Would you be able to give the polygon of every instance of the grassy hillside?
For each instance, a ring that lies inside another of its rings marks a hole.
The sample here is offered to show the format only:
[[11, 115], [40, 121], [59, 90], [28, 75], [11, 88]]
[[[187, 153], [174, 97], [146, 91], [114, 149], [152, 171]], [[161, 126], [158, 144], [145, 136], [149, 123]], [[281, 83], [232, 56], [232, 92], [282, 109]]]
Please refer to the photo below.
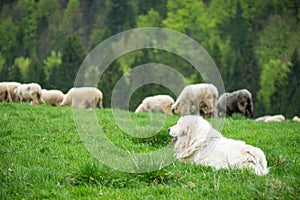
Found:
[[[300, 123], [289, 121], [277, 123], [269, 123], [257, 122], [241, 118], [237, 119], [226, 119], [222, 132], [224, 136], [245, 141], [250, 144], [259, 147], [265, 152], [270, 170], [267, 176], [259, 177], [247, 170], [224, 170], [216, 171], [208, 167], [202, 167], [175, 161], [170, 165], [158, 171], [143, 173], [128, 173], [114, 170], [102, 164], [87, 151], [76, 130], [71, 107], [58, 108], [46, 105], [36, 106], [21, 104], [11, 104], [1, 103], [0, 108], [0, 193], [1, 199], [129, 199], [236, 199], [296, 199], [300, 197], [299, 190], [300, 186], [299, 177], [300, 152], [299, 148], [300, 140]], [[125, 134], [115, 123], [110, 109], [96, 110], [98, 121], [107, 137], [115, 144], [121, 148], [130, 149], [140, 152], [146, 152], [156, 150], [168, 145], [172, 139], [167, 132], [167, 128], [177, 122], [178, 116], [167, 116], [164, 128], [157, 134], [149, 138], [138, 138]], [[131, 113], [131, 119], [140, 124], [147, 124], [149, 117], [148, 113], [138, 114]]]

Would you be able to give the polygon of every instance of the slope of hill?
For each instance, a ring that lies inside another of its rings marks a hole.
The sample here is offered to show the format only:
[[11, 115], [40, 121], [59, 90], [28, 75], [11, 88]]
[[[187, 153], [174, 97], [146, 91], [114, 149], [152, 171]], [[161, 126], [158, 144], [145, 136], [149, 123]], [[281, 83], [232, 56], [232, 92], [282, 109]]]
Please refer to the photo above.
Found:
[[[181, 163], [175, 160], [168, 166], [156, 171], [141, 173], [128, 173], [115, 170], [103, 164], [90, 154], [77, 133], [72, 111], [70, 107], [51, 107], [47, 105], [33, 106], [22, 104], [14, 104], [0, 103], [0, 195], [2, 199], [139, 199], [200, 199], [204, 198], [215, 199], [297, 199], [299, 195], [299, 176], [300, 138], [299, 131], [300, 123], [289, 121], [269, 123], [257, 122], [241, 118], [232, 119], [226, 119], [222, 132], [227, 137], [243, 140], [252, 145], [260, 147], [266, 155], [270, 169], [268, 176], [259, 177], [247, 170], [222, 170], [216, 171], [208, 167], [197, 166], [187, 163]], [[96, 110], [96, 115], [104, 134], [118, 147], [136, 152], [149, 152], [160, 149], [168, 145], [172, 139], [167, 132], [167, 128], [175, 124], [179, 116], [165, 116], [163, 126], [157, 134], [148, 138], [140, 138], [130, 135], [119, 128], [111, 109]], [[151, 117], [146, 113], [139, 114], [129, 113], [130, 118], [123, 120], [132, 120], [143, 127], [147, 125]], [[132, 131], [138, 134], [139, 128], [129, 127]], [[158, 115], [152, 115], [153, 119], [161, 117]]]

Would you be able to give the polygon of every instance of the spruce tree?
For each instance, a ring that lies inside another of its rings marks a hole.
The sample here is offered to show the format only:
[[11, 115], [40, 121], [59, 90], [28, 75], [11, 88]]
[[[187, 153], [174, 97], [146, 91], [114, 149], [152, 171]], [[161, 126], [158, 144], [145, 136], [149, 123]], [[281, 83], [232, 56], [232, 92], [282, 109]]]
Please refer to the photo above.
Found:
[[23, 80], [20, 68], [18, 67], [20, 66], [14, 65], [10, 67], [9, 70], [9, 79], [10, 81], [23, 82]]
[[83, 48], [77, 37], [74, 35], [70, 35], [72, 36], [68, 36], [66, 41], [63, 47], [62, 54], [62, 63], [59, 67], [55, 73], [57, 73], [57, 75], [56, 80], [51, 80], [56, 83], [57, 88], [63, 91], [63, 92], [67, 92], [71, 87], [73, 87], [77, 72], [84, 58], [85, 57]]
[[300, 96], [300, 87], [299, 89], [300, 81], [300, 63], [299, 54], [297, 49], [296, 47], [290, 59], [292, 66], [291, 64], [290, 72], [288, 75], [288, 81], [286, 100], [285, 104], [286, 108], [286, 112], [287, 117], [292, 117], [295, 115], [300, 115], [300, 100], [299, 102]]
[[36, 54], [33, 54], [30, 59], [31, 61], [28, 70], [28, 82], [34, 82], [39, 83], [42, 87], [45, 86], [45, 77], [44, 68], [43, 68], [41, 63], [39, 59]]
[[106, 32], [105, 36], [104, 34], [105, 39], [108, 37], [129, 29], [134, 28], [136, 24], [137, 12], [137, 4], [136, 0], [111, 0], [110, 3], [110, 7], [107, 18], [107, 22], [108, 26]]

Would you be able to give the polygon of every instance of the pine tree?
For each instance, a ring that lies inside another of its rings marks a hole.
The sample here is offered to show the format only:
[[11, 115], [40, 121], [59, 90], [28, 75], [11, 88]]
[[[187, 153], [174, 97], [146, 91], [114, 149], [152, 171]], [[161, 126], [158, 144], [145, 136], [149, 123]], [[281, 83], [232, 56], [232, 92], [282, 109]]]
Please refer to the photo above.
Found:
[[230, 21], [230, 32], [231, 46], [234, 51], [235, 57], [232, 79], [229, 81], [232, 82], [231, 89], [234, 90], [246, 88], [251, 91], [254, 101], [256, 101], [257, 94], [256, 94], [259, 88], [259, 77], [260, 71], [258, 66], [258, 62], [255, 55], [254, 51], [255, 35], [248, 30], [251, 30], [251, 25], [248, 20], [243, 15], [243, 10], [240, 3], [239, 1], [236, 6], [236, 13]]
[[45, 75], [44, 70], [40, 61], [36, 54], [33, 54], [30, 59], [31, 61], [28, 70], [28, 82], [34, 82], [38, 83], [43, 87], [45, 84]]
[[135, 27], [137, 15], [137, 4], [136, 0], [111, 0], [109, 14], [108, 12], [107, 21], [108, 26], [107, 29], [105, 36], [104, 34], [105, 39], [108, 37], [129, 29]]
[[[78, 39], [75, 35], [70, 35], [72, 36], [67, 37], [67, 41], [64, 45], [62, 52], [62, 62], [58, 69], [53, 73], [57, 73], [57, 77], [53, 81], [58, 89], [60, 89], [64, 92], [66, 92], [72, 87], [73, 87], [77, 72], [84, 58], [84, 52], [83, 48]], [[54, 78], [52, 73], [52, 78]]]
[[2, 67], [0, 71], [0, 81], [8, 81], [9, 79], [9, 68], [5, 65], [3, 66]]
[[117, 82], [120, 78], [122, 76], [123, 72], [118, 61], [115, 61], [107, 68], [101, 77], [98, 84], [98, 88], [105, 94], [103, 98], [103, 103], [105, 107], [111, 107], [111, 99], [112, 93]]
[[230, 21], [230, 34], [231, 46], [234, 50], [238, 51], [242, 56], [244, 53], [244, 52], [246, 44], [248, 31], [247, 32], [248, 26], [247, 21], [243, 16], [243, 11], [241, 7], [240, 2], [238, 2], [236, 6], [236, 13]]
[[300, 63], [299, 54], [297, 49], [296, 47], [290, 59], [292, 66], [291, 64], [290, 72], [288, 75], [288, 82], [287, 80], [288, 85], [286, 89], [287, 90], [285, 106], [286, 106], [286, 116], [288, 117], [292, 117], [295, 115], [300, 115], [300, 100], [299, 102], [300, 96], [300, 87], [299, 89], [300, 81]]
[[10, 67], [9, 70], [9, 79], [10, 81], [23, 82], [23, 80], [20, 68], [18, 67], [20, 66], [14, 65]]
[[300, 63], [299, 56], [297, 48], [296, 47], [290, 58], [290, 70], [287, 74], [286, 80], [283, 83], [279, 84], [275, 84], [275, 91], [273, 95], [271, 97], [271, 104], [272, 106], [270, 112], [275, 114], [277, 113], [281, 113], [288, 118], [292, 118], [293, 116], [298, 115], [300, 114], [300, 104], [299, 100], [300, 96], [300, 90], [298, 86], [299, 86], [300, 82]]
[[19, 29], [15, 23], [14, 23], [12, 18], [10, 16], [9, 18], [0, 20], [0, 49], [1, 57], [5, 58], [5, 61], [7, 65], [13, 65], [14, 60], [17, 53], [18, 45], [18, 41], [17, 36]]

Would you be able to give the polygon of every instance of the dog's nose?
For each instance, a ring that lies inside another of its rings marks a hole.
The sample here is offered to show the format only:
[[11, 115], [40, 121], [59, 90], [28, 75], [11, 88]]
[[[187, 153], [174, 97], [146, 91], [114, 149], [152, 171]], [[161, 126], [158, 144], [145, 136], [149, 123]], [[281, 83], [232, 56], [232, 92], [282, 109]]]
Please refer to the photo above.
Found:
[[175, 114], [176, 114], [175, 111], [175, 109], [172, 109], [172, 113]]
[[168, 128], [168, 132], [170, 132], [170, 128]]

